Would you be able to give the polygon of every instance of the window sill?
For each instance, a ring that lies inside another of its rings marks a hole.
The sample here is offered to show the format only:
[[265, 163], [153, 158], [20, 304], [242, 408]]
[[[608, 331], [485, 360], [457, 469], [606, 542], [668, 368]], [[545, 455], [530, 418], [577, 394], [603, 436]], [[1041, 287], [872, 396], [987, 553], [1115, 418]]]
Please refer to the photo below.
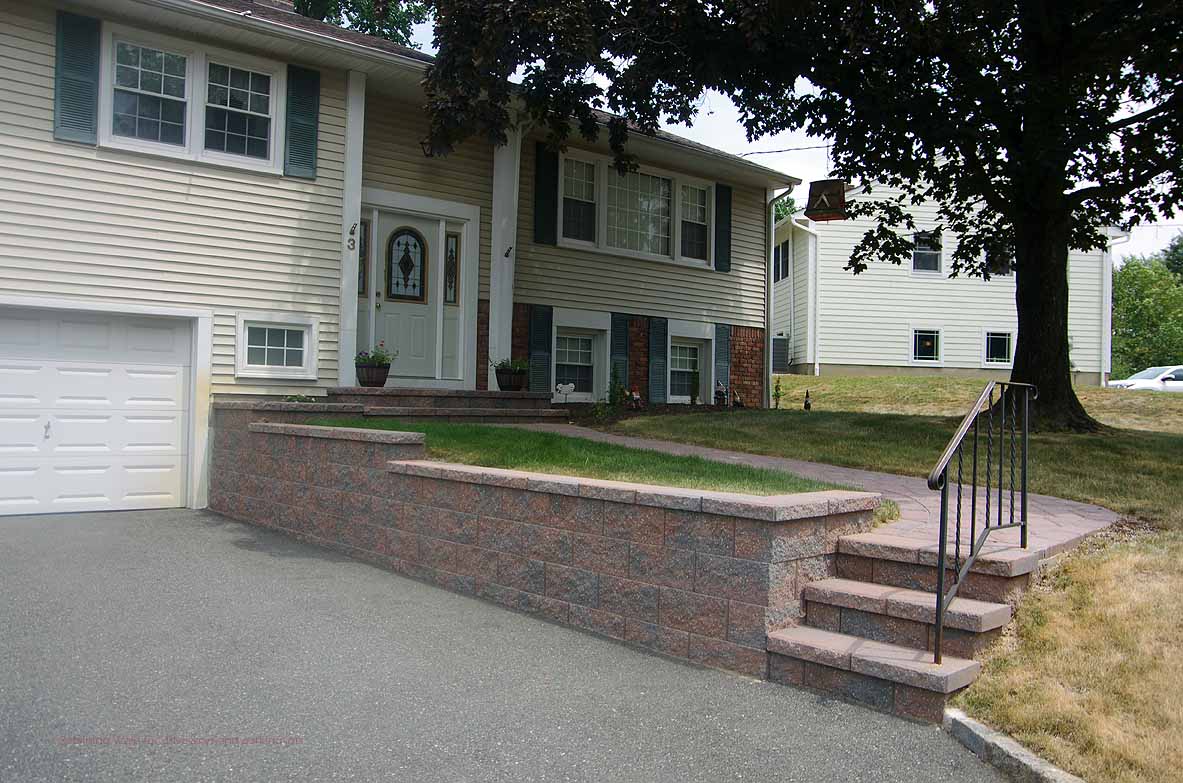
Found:
[[1009, 370], [1013, 368], [1013, 362], [984, 362], [980, 365], [982, 369], [986, 369]]
[[241, 367], [235, 369], [235, 378], [294, 380], [303, 380], [316, 381], [317, 377], [315, 371], [303, 368], [278, 368], [256, 367]]
[[927, 360], [912, 358], [909, 363], [912, 366], [935, 367], [943, 367], [943, 360]]
[[186, 149], [170, 150], [152, 145], [118, 141], [113, 139], [103, 139], [97, 146], [100, 151], [127, 153], [158, 159], [182, 162], [214, 169], [240, 171], [277, 178], [283, 177], [282, 168], [269, 162], [255, 164], [245, 160], [241, 162], [222, 156], [212, 156], [194, 155]]
[[616, 257], [674, 265], [709, 271], [713, 271], [713, 264], [709, 261], [687, 258], [680, 256], [667, 256], [623, 250], [560, 237], [556, 246], [566, 249], [590, 252]]

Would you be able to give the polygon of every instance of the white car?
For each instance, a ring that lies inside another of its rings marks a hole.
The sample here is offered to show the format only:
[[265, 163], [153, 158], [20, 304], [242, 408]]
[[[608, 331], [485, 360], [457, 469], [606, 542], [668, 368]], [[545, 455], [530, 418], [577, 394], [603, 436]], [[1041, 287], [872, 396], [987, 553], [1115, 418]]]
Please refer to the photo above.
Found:
[[1109, 387], [1133, 390], [1145, 390], [1183, 392], [1183, 365], [1152, 367], [1135, 374], [1124, 380], [1109, 381]]

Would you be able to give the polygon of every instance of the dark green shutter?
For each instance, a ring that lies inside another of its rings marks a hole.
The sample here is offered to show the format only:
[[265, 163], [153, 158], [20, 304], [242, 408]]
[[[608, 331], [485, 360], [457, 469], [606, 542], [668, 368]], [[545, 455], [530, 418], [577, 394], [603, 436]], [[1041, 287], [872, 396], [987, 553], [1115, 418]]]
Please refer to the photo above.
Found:
[[781, 257], [781, 249], [779, 245], [774, 247], [773, 260], [773, 277], [775, 283], [781, 279], [781, 267], [780, 263]]
[[531, 305], [529, 320], [529, 391], [534, 392], [554, 392], [551, 378], [551, 358], [553, 311], [552, 307], [543, 305]]
[[789, 372], [790, 366], [789, 338], [781, 336], [772, 337], [772, 372], [780, 374]]
[[558, 154], [539, 141], [536, 145], [534, 194], [534, 239], [536, 243], [553, 245], [557, 244], [557, 222], [559, 177]]
[[732, 187], [716, 183], [715, 191], [714, 267], [717, 271], [728, 272], [731, 268], [732, 202]]
[[[721, 383], [726, 390], [730, 393], [730, 378], [731, 326], [726, 324], [715, 324], [714, 353], [714, 371], [716, 384]], [[713, 389], [711, 397], [713, 402]]]
[[54, 109], [54, 139], [92, 144], [97, 144], [98, 101], [100, 62], [100, 20], [59, 11], [57, 15], [57, 36]]
[[320, 75], [318, 71], [289, 65], [287, 76], [286, 137], [286, 148], [284, 162], [284, 174], [288, 176], [315, 179], [317, 169], [318, 126], [320, 87]]
[[656, 404], [667, 403], [668, 359], [668, 321], [663, 318], [649, 318], [649, 402]]
[[629, 327], [629, 316], [624, 314], [612, 313], [611, 320], [610, 352], [611, 366], [611, 371], [616, 377], [616, 383], [628, 390], [629, 385], [628, 364], [629, 341], [628, 337]]

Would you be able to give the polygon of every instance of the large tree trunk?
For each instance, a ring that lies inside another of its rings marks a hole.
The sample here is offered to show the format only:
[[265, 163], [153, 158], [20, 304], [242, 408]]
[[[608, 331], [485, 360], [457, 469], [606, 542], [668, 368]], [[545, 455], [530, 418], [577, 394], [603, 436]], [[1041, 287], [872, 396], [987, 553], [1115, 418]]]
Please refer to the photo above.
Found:
[[1038, 399], [1032, 406], [1032, 428], [1044, 430], [1096, 431], [1100, 426], [1084, 409], [1073, 389], [1069, 356], [1068, 320], [1068, 223], [1067, 211], [1021, 215], [1015, 222], [1016, 244], [1016, 300], [1018, 316], [1018, 335], [1011, 377], [1012, 381], [1032, 384], [1038, 387]]

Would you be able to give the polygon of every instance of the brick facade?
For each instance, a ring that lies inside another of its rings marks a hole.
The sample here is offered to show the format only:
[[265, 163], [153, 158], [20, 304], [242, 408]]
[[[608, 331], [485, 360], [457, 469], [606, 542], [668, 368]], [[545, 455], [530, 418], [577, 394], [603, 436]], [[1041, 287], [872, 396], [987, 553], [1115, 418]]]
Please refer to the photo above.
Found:
[[700, 492], [421, 461], [423, 440], [420, 434], [244, 422], [248, 410], [216, 410], [211, 465], [210, 508], [222, 514], [275, 529], [425, 581], [666, 654], [760, 678], [768, 677], [767, 633], [799, 623], [802, 613], [801, 584], [833, 573], [838, 536], [869, 529], [875, 497], [864, 493], [826, 492], [768, 498]]
[[731, 382], [733, 394], [738, 392], [747, 407], [763, 407], [765, 376], [765, 332], [762, 328], [733, 326], [731, 332]]
[[[527, 360], [529, 356], [529, 328], [530, 304], [515, 302], [513, 306], [511, 345], [511, 358]], [[505, 357], [495, 357], [499, 359]]]
[[481, 390], [487, 390], [490, 367], [489, 346], [489, 336], [490, 304], [488, 299], [478, 299], [476, 354], [476, 389]]

